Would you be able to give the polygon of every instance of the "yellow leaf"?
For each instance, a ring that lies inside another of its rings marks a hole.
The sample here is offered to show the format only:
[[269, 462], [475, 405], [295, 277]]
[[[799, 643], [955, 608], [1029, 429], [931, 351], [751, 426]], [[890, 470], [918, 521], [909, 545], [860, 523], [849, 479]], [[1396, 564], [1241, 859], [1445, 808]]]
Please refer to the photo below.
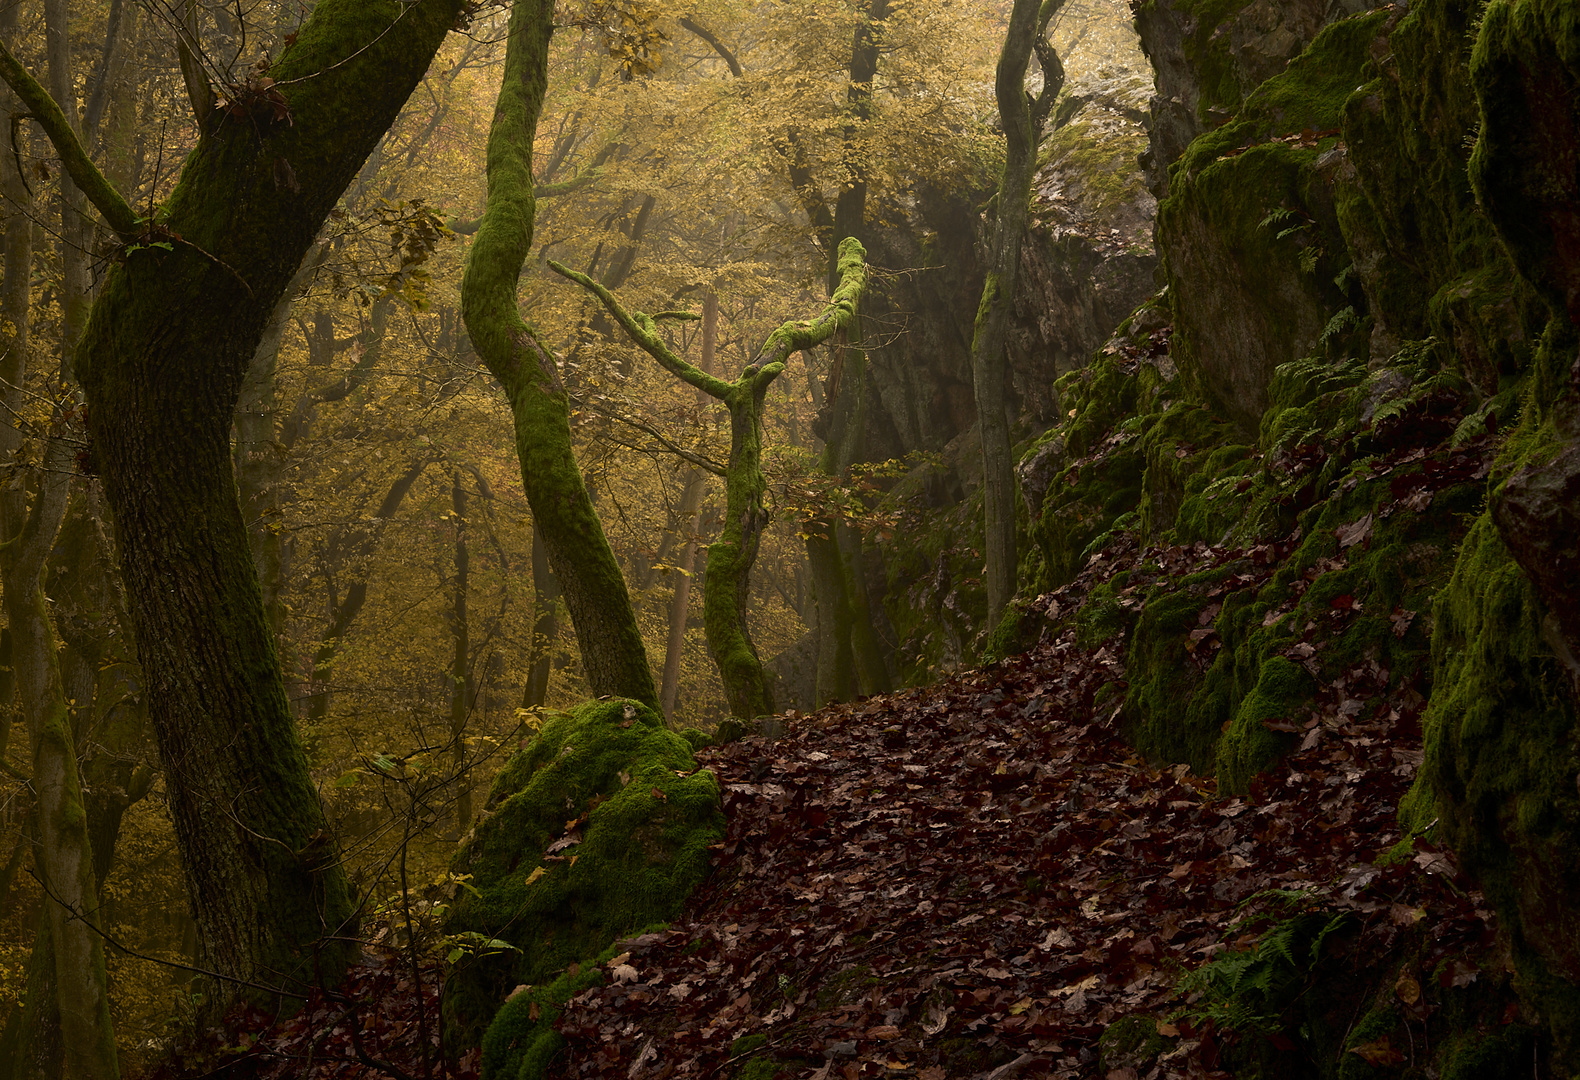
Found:
[[526, 878], [525, 884], [529, 885], [533, 884], [544, 876], [546, 872], [545, 867], [539, 866]]

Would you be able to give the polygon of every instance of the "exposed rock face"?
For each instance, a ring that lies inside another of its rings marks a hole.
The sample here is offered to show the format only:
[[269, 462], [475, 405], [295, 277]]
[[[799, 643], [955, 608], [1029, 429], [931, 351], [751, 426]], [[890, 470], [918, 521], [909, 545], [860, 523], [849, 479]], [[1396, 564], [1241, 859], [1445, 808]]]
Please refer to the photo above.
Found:
[[871, 264], [897, 273], [880, 277], [869, 288], [862, 311], [868, 348], [869, 405], [865, 455], [872, 460], [899, 458], [911, 452], [935, 452], [976, 421], [969, 358], [977, 298], [981, 292], [984, 272], [979, 261], [976, 242], [980, 206], [992, 193], [923, 191], [905, 228], [876, 229], [868, 247]]
[[1351, 170], [1339, 130], [1344, 102], [1359, 80], [1387, 16], [1377, 13], [1332, 25], [1299, 57], [1247, 97], [1236, 119], [1198, 138], [1175, 167], [1170, 195], [1159, 208], [1158, 233], [1174, 317], [1175, 357], [1195, 391], [1248, 431], [1256, 430], [1269, 403], [1267, 390], [1276, 366], [1327, 350], [1342, 360], [1343, 331], [1354, 330], [1366, 302], [1345, 267], [1352, 265], [1337, 218], [1334, 185]]
[[1156, 76], [1156, 90], [1150, 104], [1152, 144], [1146, 163], [1151, 189], [1160, 200], [1169, 193], [1169, 168], [1197, 136], [1237, 114], [1244, 99], [1306, 48], [1322, 28], [1337, 19], [1386, 4], [1371, 0], [1237, 0], [1228, 6], [1196, 0], [1146, 0], [1136, 11], [1136, 28]]
[[1144, 77], [1119, 69], [1073, 83], [1055, 118], [1063, 123], [1044, 140], [1045, 163], [1034, 182], [1032, 227], [1022, 250], [1021, 285], [1007, 345], [1023, 414], [1040, 430], [1055, 421], [1060, 407], [1051, 390], [1054, 379], [1083, 365], [1120, 322], [1155, 289], [1156, 257], [1150, 240], [1156, 205], [1137, 162], [1147, 145], [1145, 122], [1149, 87]]

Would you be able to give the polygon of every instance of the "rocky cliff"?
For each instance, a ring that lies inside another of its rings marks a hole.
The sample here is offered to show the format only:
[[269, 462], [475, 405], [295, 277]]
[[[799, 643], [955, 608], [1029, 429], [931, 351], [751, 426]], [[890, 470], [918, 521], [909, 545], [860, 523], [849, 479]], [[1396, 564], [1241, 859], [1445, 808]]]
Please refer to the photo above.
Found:
[[[1399, 812], [1410, 833], [1452, 846], [1497, 909], [1524, 1004], [1518, 1017], [1466, 1019], [1483, 1043], [1518, 1023], [1534, 1031], [1538, 1076], [1580, 1073], [1580, 768], [1575, 729], [1580, 678], [1580, 332], [1580, 13], [1560, 0], [1419, 0], [1409, 5], [1332, 1], [1147, 0], [1132, 6], [1155, 75], [1145, 160], [1162, 289], [1123, 317], [1083, 363], [1057, 359], [1038, 369], [1024, 358], [1061, 355], [1109, 310], [1071, 303], [1059, 276], [1102, 277], [1059, 243], [1057, 167], [1040, 182], [1047, 267], [1029, 269], [1016, 366], [1029, 439], [1018, 470], [1026, 512], [1020, 614], [996, 630], [989, 649], [1010, 650], [1059, 625], [1126, 661], [1121, 713], [1130, 741], [1150, 758], [1214, 772], [1228, 791], [1253, 791], [1258, 773], [1293, 749], [1342, 734], [1358, 718], [1422, 732], [1423, 759]], [[968, 658], [982, 628], [972, 623], [971, 496], [948, 508], [901, 484], [894, 498], [911, 509], [912, 548], [891, 557], [891, 616], [909, 621], [908, 662], [915, 673]], [[1405, 1038], [1409, 1018], [1386, 992], [1363, 1003], [1366, 1038]], [[1038, 601], [1108, 559], [1125, 566], [1075, 604]], [[1310, 1075], [1392, 1075], [1340, 1041], [1335, 1066]], [[1160, 570], [1179, 549], [1211, 553], [1214, 569], [1183, 577]], [[1430, 1067], [1443, 1075], [1477, 1075], [1454, 1053], [1439, 1047]], [[1115, 246], [1152, 258], [1127, 221]], [[1377, 859], [1408, 857], [1411, 841]]]

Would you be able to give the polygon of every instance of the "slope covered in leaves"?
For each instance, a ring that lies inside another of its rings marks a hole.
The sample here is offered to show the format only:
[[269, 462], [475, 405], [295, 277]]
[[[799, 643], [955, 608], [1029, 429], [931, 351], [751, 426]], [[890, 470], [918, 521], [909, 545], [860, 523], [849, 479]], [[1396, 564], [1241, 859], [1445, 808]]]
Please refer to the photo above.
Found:
[[[1122, 570], [1177, 579], [1232, 565], [1238, 578], [1271, 576], [1293, 543], [1247, 552], [1208, 547], [1137, 550], [1122, 541], [1093, 560], [1074, 583], [1037, 601], [1049, 631], [1033, 651], [928, 688], [788, 717], [788, 734], [776, 740], [753, 737], [699, 755], [719, 775], [729, 824], [713, 873], [672, 927], [625, 942], [597, 985], [572, 1000], [557, 1023], [569, 1043], [556, 1068], [571, 1077], [906, 1078], [1298, 1076], [1425, 1076], [1467, 1038], [1475, 1057], [1523, 1046], [1528, 1038], [1489, 913], [1445, 851], [1399, 837], [1394, 808], [1419, 767], [1419, 691], [1370, 661], [1325, 685], [1313, 716], [1268, 719], [1268, 728], [1301, 733], [1296, 751], [1243, 798], [1219, 798], [1213, 780], [1141, 761], [1120, 738], [1125, 658], [1117, 647], [1080, 648], [1072, 618], [1091, 587]], [[427, 978], [421, 1012], [406, 965], [370, 955], [354, 985], [272, 1030], [238, 1014], [227, 1042], [228, 1075], [341, 1077], [423, 1075], [421, 1041], [435, 1038], [437, 980]], [[466, 1054], [447, 1074], [475, 1076], [476, 1055]]]
[[[1387, 693], [1388, 675], [1375, 664], [1346, 672], [1282, 769], [1258, 779], [1251, 798], [1216, 799], [1213, 781], [1140, 761], [1117, 736], [1124, 659], [1112, 650], [1082, 651], [1068, 628], [1027, 654], [930, 688], [793, 718], [782, 740], [748, 739], [712, 752], [730, 823], [715, 875], [672, 929], [631, 940], [602, 985], [576, 997], [559, 1023], [569, 1042], [565, 1076], [940, 1077], [1223, 1075], [1265, 1065], [1272, 1075], [1301, 1076], [1319, 1049], [1383, 1076], [1427, 1061], [1411, 1042], [1451, 1015], [1513, 1022], [1489, 914], [1444, 851], [1399, 842], [1394, 809], [1419, 764], [1419, 693], [1404, 687], [1363, 723], [1345, 702]], [[1195, 572], [1245, 555], [1204, 547], [1145, 553], [1171, 575]], [[1110, 553], [1072, 585], [1039, 601], [1050, 613], [1075, 606], [1093, 577], [1137, 562], [1135, 551]], [[1396, 846], [1390, 866], [1375, 861]]]

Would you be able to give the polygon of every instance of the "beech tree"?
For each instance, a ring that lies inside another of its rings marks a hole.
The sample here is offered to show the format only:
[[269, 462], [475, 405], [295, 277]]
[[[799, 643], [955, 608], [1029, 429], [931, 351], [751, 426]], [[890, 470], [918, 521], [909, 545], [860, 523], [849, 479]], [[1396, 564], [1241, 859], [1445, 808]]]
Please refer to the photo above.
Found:
[[[1030, 190], [1037, 166], [1037, 148], [1046, 119], [1064, 82], [1063, 68], [1046, 35], [1048, 23], [1066, 0], [1015, 0], [995, 82], [997, 101], [1006, 138], [1005, 161], [996, 200], [996, 212], [988, 257], [988, 269], [972, 342], [971, 361], [984, 468], [983, 488], [989, 628], [996, 626], [1014, 592], [1017, 571], [1013, 464], [1007, 407], [1010, 374], [1005, 342], [1019, 274], [1020, 251], [1030, 212]], [[1024, 89], [1031, 52], [1036, 51], [1043, 73], [1043, 87], [1034, 99]]]
[[209, 100], [194, 92], [201, 133], [169, 201], [143, 220], [92, 164], [56, 103], [6, 50], [0, 49], [0, 73], [43, 126], [72, 178], [120, 241], [74, 356], [88, 402], [89, 466], [99, 472], [110, 505], [178, 841], [207, 967], [224, 979], [298, 994], [315, 975], [333, 980], [353, 953], [354, 904], [296, 735], [238, 504], [230, 448], [232, 417], [242, 379], [269, 317], [335, 202], [393, 120], [463, 8], [459, 0], [421, 0], [411, 3], [322, 0], [274, 64], [261, 61]]
[[629, 337], [673, 375], [725, 404], [731, 416], [730, 459], [722, 475], [726, 484], [726, 509], [722, 533], [708, 549], [705, 576], [705, 623], [709, 648], [722, 676], [732, 715], [746, 720], [773, 712], [772, 694], [746, 622], [748, 587], [762, 532], [770, 520], [764, 501], [767, 484], [762, 469], [762, 409], [767, 391], [793, 353], [814, 347], [853, 324], [865, 280], [864, 247], [852, 236], [840, 244], [838, 264], [839, 284], [826, 308], [809, 322], [786, 322], [770, 335], [754, 359], [733, 382], [718, 378], [686, 362], [671, 350], [658, 333], [654, 316], [624, 310], [609, 290], [587, 276], [550, 261], [551, 268], [595, 294]]
[[516, 297], [517, 281], [533, 242], [535, 203], [531, 150], [547, 84], [547, 50], [552, 31], [552, 2], [517, 0], [510, 15], [505, 70], [487, 146], [488, 203], [468, 256], [462, 286], [462, 314], [475, 349], [500, 384], [510, 403], [523, 482], [538, 532], [575, 629], [588, 683], [593, 694], [631, 697], [658, 710], [659, 700], [624, 578], [593, 507], [572, 449], [568, 397], [555, 357], [548, 346], [521, 316]]

